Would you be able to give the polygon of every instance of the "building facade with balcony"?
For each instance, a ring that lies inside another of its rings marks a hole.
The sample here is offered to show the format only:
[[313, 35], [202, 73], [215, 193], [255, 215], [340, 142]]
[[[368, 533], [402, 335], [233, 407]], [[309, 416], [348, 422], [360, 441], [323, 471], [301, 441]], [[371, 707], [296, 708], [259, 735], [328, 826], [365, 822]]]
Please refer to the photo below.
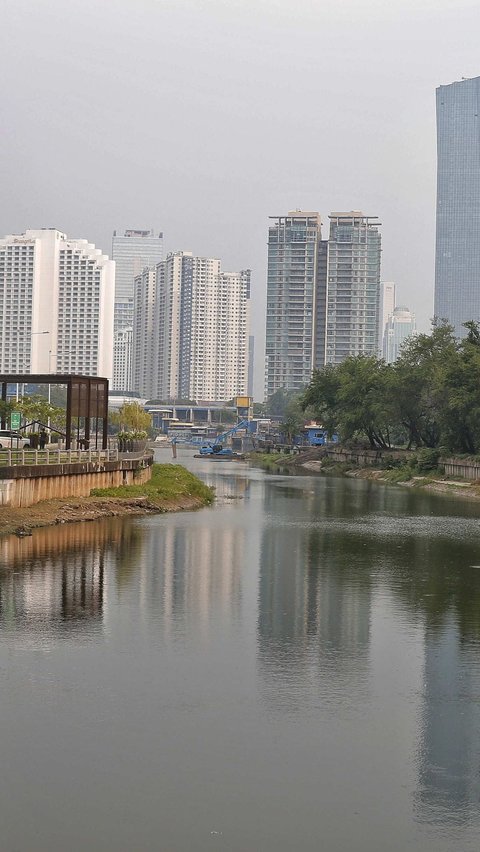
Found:
[[71, 239], [56, 229], [27, 230], [24, 234], [7, 236], [0, 240], [0, 373], [51, 373], [97, 375], [112, 379], [114, 285], [115, 280], [114, 263], [88, 240]]
[[326, 363], [337, 364], [349, 356], [378, 355], [381, 251], [381, 238], [377, 216], [368, 216], [359, 211], [330, 213], [330, 230], [328, 247], [327, 297], [326, 342]]
[[269, 397], [281, 388], [291, 391], [300, 391], [309, 381], [316, 362], [316, 351], [322, 353], [322, 343], [316, 339], [316, 313], [321, 310], [322, 303], [321, 292], [324, 287], [324, 276], [319, 276], [319, 267], [322, 256], [321, 221], [319, 212], [292, 211], [285, 216], [269, 217], [274, 221], [269, 228], [268, 242], [267, 296], [266, 319], [266, 359], [265, 398]]
[[174, 252], [153, 269], [146, 269], [135, 280], [134, 336], [133, 343], [133, 390], [144, 396], [165, 400], [186, 399], [197, 401], [227, 400], [239, 394], [245, 396], [248, 386], [250, 294], [250, 271], [222, 272], [220, 260], [215, 258], [197, 257], [188, 252]]

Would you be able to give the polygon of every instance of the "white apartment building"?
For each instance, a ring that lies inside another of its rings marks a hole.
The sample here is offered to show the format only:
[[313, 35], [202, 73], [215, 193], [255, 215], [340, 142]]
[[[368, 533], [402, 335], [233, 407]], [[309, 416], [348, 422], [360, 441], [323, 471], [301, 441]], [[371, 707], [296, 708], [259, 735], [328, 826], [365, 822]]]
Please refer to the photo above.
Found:
[[248, 365], [250, 282], [250, 270], [234, 273], [222, 272], [220, 260], [213, 258], [195, 257], [189, 252], [176, 252], [171, 254], [153, 270], [145, 270], [135, 281], [134, 362], [133, 389], [142, 395], [163, 399], [191, 399], [197, 401], [227, 400], [238, 394], [246, 394], [248, 385]]
[[68, 239], [67, 235], [55, 229], [26, 230], [22, 235], [9, 235], [0, 240], [0, 372], [86, 374], [112, 378], [113, 322], [115, 271], [114, 262], [87, 240]]
[[131, 386], [132, 378], [131, 374], [133, 357], [133, 327], [118, 330], [114, 335], [113, 382], [112, 380], [113, 389], [124, 389], [128, 390]]

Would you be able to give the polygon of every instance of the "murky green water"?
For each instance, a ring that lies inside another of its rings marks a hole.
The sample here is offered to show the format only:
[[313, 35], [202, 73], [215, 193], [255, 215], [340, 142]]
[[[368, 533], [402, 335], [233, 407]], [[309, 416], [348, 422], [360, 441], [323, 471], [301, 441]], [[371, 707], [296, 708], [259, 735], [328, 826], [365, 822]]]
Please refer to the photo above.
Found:
[[234, 850], [238, 852], [318, 852], [478, 851], [480, 838], [480, 505], [347, 479], [270, 476], [241, 464], [195, 462], [185, 453], [180, 458], [218, 488], [219, 504], [202, 512], [59, 527], [37, 531], [32, 538], [0, 541], [0, 719], [2, 770], [0, 776], [0, 849], [4, 852], [84, 852]]

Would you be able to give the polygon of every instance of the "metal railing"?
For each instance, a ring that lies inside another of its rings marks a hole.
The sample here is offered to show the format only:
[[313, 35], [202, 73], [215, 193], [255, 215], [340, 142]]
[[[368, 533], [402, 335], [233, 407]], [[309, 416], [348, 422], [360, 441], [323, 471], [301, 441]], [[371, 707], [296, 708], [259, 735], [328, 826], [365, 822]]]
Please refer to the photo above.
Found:
[[44, 449], [32, 449], [28, 448], [22, 449], [8, 448], [0, 449], [0, 467], [7, 467], [25, 465], [35, 465], [67, 464], [91, 462], [96, 463], [108, 461], [119, 461], [118, 447], [102, 450], [90, 449], [86, 450]]

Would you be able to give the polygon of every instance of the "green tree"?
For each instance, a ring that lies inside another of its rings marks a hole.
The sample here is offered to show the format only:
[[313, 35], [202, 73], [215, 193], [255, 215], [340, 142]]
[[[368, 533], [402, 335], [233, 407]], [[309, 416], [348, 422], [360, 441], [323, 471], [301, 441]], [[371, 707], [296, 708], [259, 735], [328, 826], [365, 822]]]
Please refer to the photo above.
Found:
[[469, 333], [456, 348], [455, 357], [451, 357], [445, 365], [443, 373], [441, 417], [442, 423], [443, 443], [454, 451], [473, 454], [478, 453], [480, 445], [480, 332], [476, 322], [465, 323]]
[[294, 436], [298, 434], [305, 422], [305, 414], [302, 405], [302, 397], [299, 395], [295, 395], [288, 401], [280, 427], [285, 436], [287, 443], [292, 443]]
[[433, 324], [431, 334], [421, 334], [410, 338], [406, 341], [399, 358], [393, 366], [391, 397], [398, 421], [403, 424], [408, 436], [408, 446], [426, 446], [432, 448], [438, 447], [442, 439], [442, 424], [445, 407], [445, 378], [447, 373], [457, 362], [458, 344], [453, 335], [453, 328], [446, 323]]
[[11, 414], [15, 409], [15, 405], [12, 401], [8, 401], [0, 400], [0, 424], [6, 423], [5, 424], [9, 423], [9, 419]]
[[50, 420], [51, 427], [62, 432], [65, 430], [66, 418], [66, 413], [64, 409], [54, 406], [41, 394], [32, 394], [34, 395], [22, 397], [15, 405], [16, 409], [22, 413], [23, 417], [26, 422], [39, 422], [46, 425]]
[[347, 358], [339, 365], [328, 365], [324, 369], [314, 371], [312, 379], [303, 396], [302, 407], [311, 406], [319, 422], [326, 428], [330, 435], [338, 431], [343, 441], [362, 436], [367, 438], [371, 448], [390, 448], [392, 428], [395, 423], [390, 394], [390, 380], [391, 368], [375, 357], [361, 355]]
[[117, 411], [109, 415], [110, 423], [117, 427], [122, 431], [147, 431], [151, 429], [152, 423], [152, 417], [150, 413], [146, 411], [138, 402], [125, 402]]
[[270, 416], [283, 417], [286, 413], [289, 402], [299, 395], [297, 391], [288, 390], [284, 388], [280, 388], [273, 394], [269, 397], [265, 405], [266, 413]]

